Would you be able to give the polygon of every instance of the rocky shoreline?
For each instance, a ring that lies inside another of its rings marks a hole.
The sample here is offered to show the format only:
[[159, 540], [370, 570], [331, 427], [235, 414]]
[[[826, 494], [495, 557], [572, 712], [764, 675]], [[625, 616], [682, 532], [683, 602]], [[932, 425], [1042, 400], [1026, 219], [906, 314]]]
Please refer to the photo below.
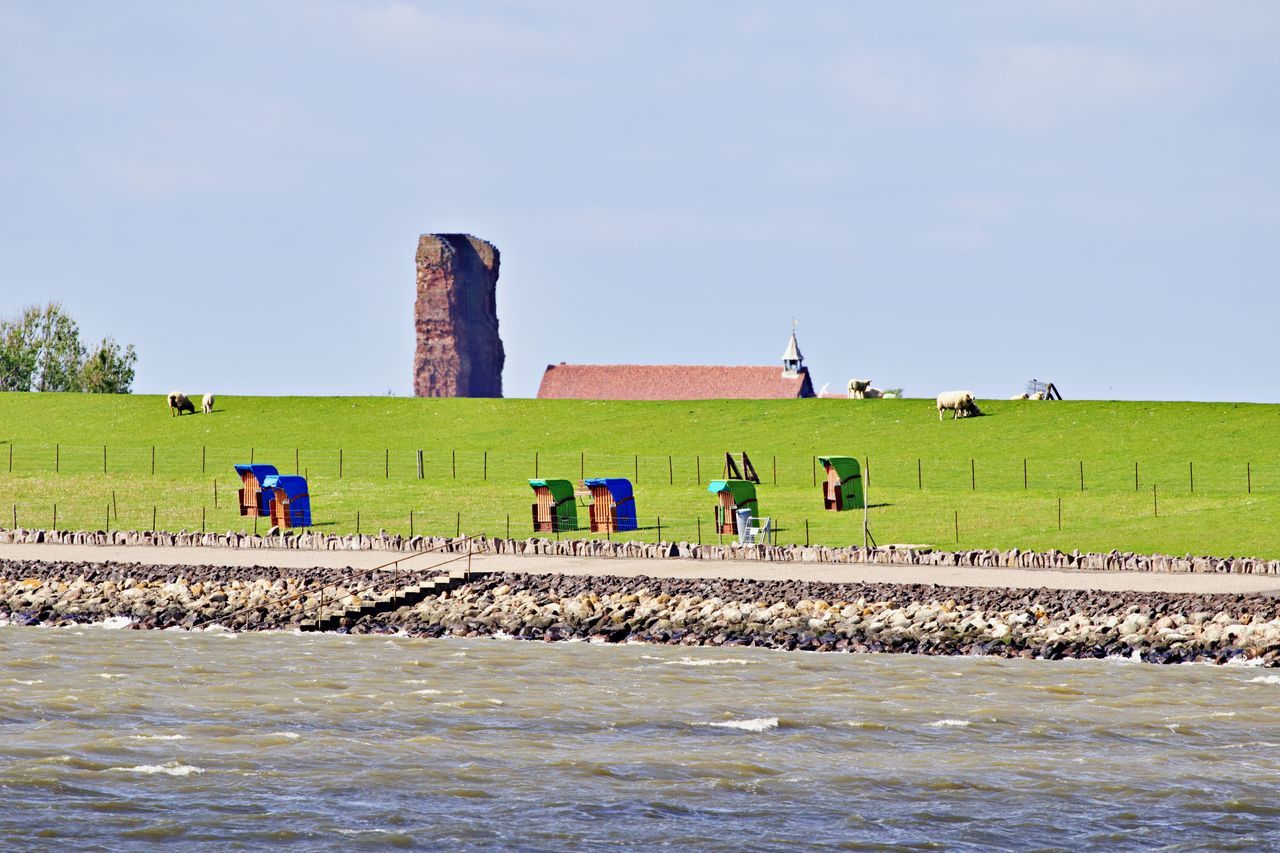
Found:
[[503, 555], [646, 559], [689, 559], [696, 560], [836, 564], [860, 564], [1175, 573], [1280, 575], [1280, 560], [1230, 556], [1143, 554], [1114, 550], [1107, 553], [986, 549], [951, 551], [921, 546], [891, 545], [863, 548], [857, 546], [704, 544], [685, 542], [647, 542], [576, 539], [402, 536], [381, 531], [376, 535], [280, 531], [274, 528], [264, 534], [145, 531], [88, 531], [0, 528], [0, 544], [60, 544], [80, 546], [131, 546], [293, 550], [298, 551], [382, 551], [411, 554], [431, 550], [462, 554], [469, 548], [479, 555]]
[[[400, 632], [414, 637], [503, 636], [542, 641], [587, 640], [697, 646], [745, 646], [830, 652], [886, 652], [1038, 658], [1136, 657], [1154, 663], [1248, 659], [1265, 666], [1280, 666], [1280, 599], [1259, 595], [1208, 595], [1103, 591], [1002, 589], [899, 584], [601, 577], [496, 573], [476, 577], [419, 603], [349, 622], [341, 629], [354, 633]], [[353, 572], [349, 569], [298, 569], [11, 561], [0, 561], [0, 619], [18, 625], [72, 625], [124, 618], [132, 628], [197, 628], [219, 625], [232, 630], [290, 629], [323, 611], [355, 605], [410, 582], [411, 576]]]

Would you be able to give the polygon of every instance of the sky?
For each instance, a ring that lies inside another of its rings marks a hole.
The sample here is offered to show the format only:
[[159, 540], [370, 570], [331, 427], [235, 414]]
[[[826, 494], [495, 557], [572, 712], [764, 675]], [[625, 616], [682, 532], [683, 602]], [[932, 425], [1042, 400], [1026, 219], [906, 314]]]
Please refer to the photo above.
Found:
[[1280, 253], [1280, 3], [1093, 0], [978, 2], [485, 2], [29, 2], [0, 2], [0, 315], [59, 299], [93, 340], [109, 334], [139, 350], [135, 391], [237, 394], [411, 394], [416, 237], [425, 232], [468, 232], [494, 242], [502, 253], [498, 300], [506, 396], [533, 396], [549, 362], [779, 364], [793, 321], [816, 386], [839, 390], [854, 376], [922, 398], [953, 387], [1006, 398], [1032, 378], [1054, 381], [1067, 398], [1280, 401], [1275, 339]]

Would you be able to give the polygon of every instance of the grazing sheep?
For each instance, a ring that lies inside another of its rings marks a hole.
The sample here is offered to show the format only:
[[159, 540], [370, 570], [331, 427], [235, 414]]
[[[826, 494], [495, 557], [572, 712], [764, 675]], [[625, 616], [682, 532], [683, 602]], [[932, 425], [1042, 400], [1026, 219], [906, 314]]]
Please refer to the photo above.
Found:
[[1026, 400], [1030, 398], [1026, 392], [1021, 393], [1008, 398], [1011, 400]]
[[184, 412], [195, 414], [195, 405], [188, 399], [186, 395], [180, 392], [170, 392], [167, 396], [168, 406], [171, 412], [171, 416], [176, 415], [181, 416]]
[[847, 387], [849, 399], [862, 399], [866, 396], [866, 392], [871, 386], [872, 380], [867, 380], [851, 379]]
[[215, 404], [215, 395], [208, 393], [203, 396], [202, 403], [202, 411], [204, 414], [208, 414], [212, 412]]
[[969, 417], [981, 414], [972, 392], [963, 390], [941, 392], [935, 400], [940, 422], [943, 418], [943, 412], [950, 409], [953, 413], [953, 419], [960, 417]]
[[1033, 394], [1029, 395], [1028, 399], [1035, 400], [1045, 400], [1045, 392], [1041, 391], [1038, 391]]
[[882, 390], [874, 387], [867, 387], [862, 393], [863, 398], [868, 399], [882, 398], [883, 394]]

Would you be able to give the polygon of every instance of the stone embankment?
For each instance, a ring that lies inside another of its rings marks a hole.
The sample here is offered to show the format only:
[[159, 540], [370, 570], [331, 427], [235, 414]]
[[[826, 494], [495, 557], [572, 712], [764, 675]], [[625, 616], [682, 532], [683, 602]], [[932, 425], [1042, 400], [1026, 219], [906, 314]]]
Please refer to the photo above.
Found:
[[411, 553], [433, 550], [459, 554], [471, 549], [478, 555], [519, 555], [606, 558], [679, 559], [789, 563], [906, 565], [922, 566], [1181, 573], [1280, 575], [1280, 561], [1247, 557], [1179, 556], [1112, 551], [1107, 553], [981, 549], [950, 551], [921, 547], [889, 546], [876, 548], [779, 545], [698, 544], [685, 542], [649, 543], [626, 541], [527, 538], [407, 537], [381, 532], [377, 535], [270, 532], [263, 534], [136, 531], [72, 531], [0, 528], [0, 543], [192, 547], [318, 551], [380, 551]]
[[[521, 639], [623, 641], [696, 646], [752, 646], [796, 650], [1063, 658], [1137, 657], [1152, 662], [1211, 661], [1221, 663], [1241, 657], [1280, 667], [1280, 600], [1264, 596], [999, 589], [892, 584], [837, 584], [813, 582], [592, 577], [506, 573], [479, 577], [442, 595], [345, 626], [351, 633], [398, 632], [421, 637], [507, 635]], [[0, 561], [0, 617], [19, 625], [62, 625], [124, 618], [138, 628], [224, 626], [236, 630], [286, 629], [337, 605], [350, 606], [408, 582], [408, 578], [349, 571]]]

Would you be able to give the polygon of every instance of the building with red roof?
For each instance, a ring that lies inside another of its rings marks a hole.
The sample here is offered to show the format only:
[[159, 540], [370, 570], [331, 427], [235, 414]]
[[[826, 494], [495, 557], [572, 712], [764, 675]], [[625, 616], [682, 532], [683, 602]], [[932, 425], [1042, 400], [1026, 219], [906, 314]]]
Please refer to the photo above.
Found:
[[815, 397], [814, 388], [793, 331], [781, 368], [774, 366], [653, 365], [601, 365], [561, 363], [547, 366], [537, 395], [538, 399], [661, 400], [737, 399], [785, 399]]

